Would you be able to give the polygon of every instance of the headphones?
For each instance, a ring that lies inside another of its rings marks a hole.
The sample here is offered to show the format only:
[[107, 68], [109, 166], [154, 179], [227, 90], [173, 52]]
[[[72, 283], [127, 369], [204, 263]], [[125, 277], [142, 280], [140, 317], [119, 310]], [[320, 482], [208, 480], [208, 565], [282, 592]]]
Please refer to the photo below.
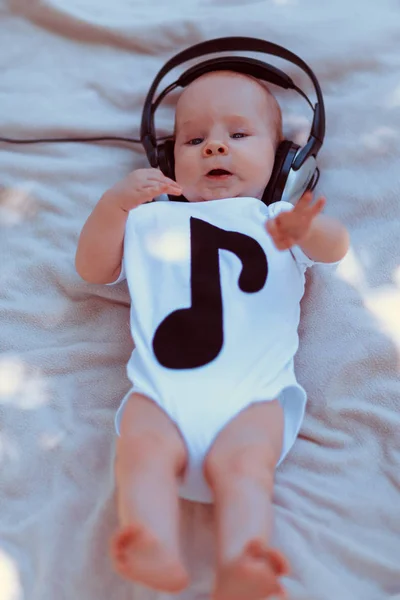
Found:
[[[314, 113], [310, 134], [303, 148], [289, 140], [282, 141], [277, 149], [272, 173], [261, 200], [268, 205], [281, 200], [295, 203], [307, 189], [313, 190], [319, 178], [319, 171], [316, 160], [319, 151], [323, 143], [325, 132], [325, 111], [321, 89], [314, 73], [302, 59], [282, 46], [256, 38], [242, 37], [225, 37], [209, 40], [192, 46], [172, 57], [157, 74], [146, 97], [142, 113], [140, 138], [150, 164], [154, 168], [160, 168], [163, 174], [175, 180], [174, 165], [174, 139], [168, 139], [162, 143], [158, 143], [155, 132], [154, 115], [158, 106], [166, 95], [177, 87], [183, 88], [202, 75], [213, 71], [226, 70], [246, 74], [286, 89], [294, 89], [305, 98]], [[282, 58], [300, 67], [310, 78], [314, 86], [317, 98], [317, 102], [314, 107], [304, 92], [294, 84], [293, 80], [281, 70], [267, 63], [250, 58], [232, 56], [216, 58], [201, 62], [185, 71], [175, 82], [171, 84], [153, 101], [158, 85], [167, 73], [179, 65], [203, 55], [229, 51], [244, 51], [265, 53]], [[170, 201], [187, 201], [184, 197], [176, 197], [168, 195]]]

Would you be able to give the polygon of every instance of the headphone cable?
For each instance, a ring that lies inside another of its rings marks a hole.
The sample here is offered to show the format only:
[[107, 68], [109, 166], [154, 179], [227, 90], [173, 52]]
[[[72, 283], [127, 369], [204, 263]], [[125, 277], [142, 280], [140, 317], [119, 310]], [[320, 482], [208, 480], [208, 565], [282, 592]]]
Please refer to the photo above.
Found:
[[[2, 137], [0, 137], [0, 142], [14, 144], [24, 144], [47, 143], [53, 143], [78, 142], [87, 142], [94, 141], [92, 142], [105, 141], [122, 141], [135, 144], [140, 144], [141, 140], [137, 138], [133, 138], [110, 136], [98, 136], [100, 137], [78, 138], [49, 138], [27, 139], [17, 139]], [[171, 139], [171, 135], [161, 137], [156, 141], [163, 141], [167, 139]]]

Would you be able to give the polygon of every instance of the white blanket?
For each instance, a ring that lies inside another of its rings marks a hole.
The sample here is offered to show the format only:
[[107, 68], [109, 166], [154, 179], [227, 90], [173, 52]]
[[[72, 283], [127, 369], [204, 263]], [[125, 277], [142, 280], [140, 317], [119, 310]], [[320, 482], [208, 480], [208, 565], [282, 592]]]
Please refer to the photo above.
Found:
[[[327, 113], [327, 136], [320, 158], [322, 173], [318, 191], [328, 197], [326, 213], [341, 218], [351, 230], [352, 248], [335, 275], [316, 266], [308, 275], [308, 289], [302, 304], [301, 347], [296, 358], [298, 378], [309, 394], [308, 414], [293, 451], [277, 472], [275, 543], [289, 555], [293, 573], [285, 580], [292, 600], [393, 600], [400, 595], [400, 462], [399, 441], [400, 257], [400, 176], [399, 4], [393, 0], [338, 0], [330, 3], [313, 0], [114, 0], [0, 0], [1, 38], [0, 136], [20, 138], [109, 135], [137, 136], [143, 99], [153, 78], [167, 58], [193, 43], [219, 36], [242, 35], [261, 37], [285, 46], [310, 63], [323, 88]], [[131, 349], [128, 297], [124, 283], [114, 288], [85, 284], [74, 271], [74, 257], [79, 231], [101, 193], [132, 169], [147, 164], [141, 147], [118, 144], [0, 145], [0, 344], [0, 600], [162, 600], [166, 596], [135, 587], [115, 576], [108, 557], [108, 541], [116, 525], [113, 482], [114, 413], [129, 385], [124, 368]], [[183, 545], [194, 584], [178, 597], [193, 600], [209, 599], [213, 559], [212, 514], [210, 507], [183, 502]], [[311, 110], [294, 92], [276, 91], [283, 110], [285, 134], [303, 142], [307, 135]], [[265, 57], [286, 71], [314, 97], [307, 77], [287, 62]], [[158, 114], [160, 134], [172, 130], [173, 97]]]

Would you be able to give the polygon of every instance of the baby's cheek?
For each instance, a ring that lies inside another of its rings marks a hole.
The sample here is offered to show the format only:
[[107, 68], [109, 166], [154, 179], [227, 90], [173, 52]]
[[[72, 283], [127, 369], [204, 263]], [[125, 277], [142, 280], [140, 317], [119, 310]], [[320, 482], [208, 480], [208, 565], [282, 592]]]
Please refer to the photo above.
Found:
[[190, 181], [190, 177], [191, 167], [190, 163], [183, 158], [180, 157], [175, 159], [175, 178], [178, 183], [183, 186]]
[[186, 197], [190, 202], [193, 190], [194, 178], [190, 176], [189, 168], [184, 168], [181, 162], [180, 166], [175, 164], [175, 179], [182, 189], [182, 195]]
[[175, 171], [176, 180], [183, 189], [183, 194], [185, 195], [195, 190], [199, 182], [199, 178], [197, 174], [195, 169], [189, 165], [185, 166], [180, 165], [182, 168]]

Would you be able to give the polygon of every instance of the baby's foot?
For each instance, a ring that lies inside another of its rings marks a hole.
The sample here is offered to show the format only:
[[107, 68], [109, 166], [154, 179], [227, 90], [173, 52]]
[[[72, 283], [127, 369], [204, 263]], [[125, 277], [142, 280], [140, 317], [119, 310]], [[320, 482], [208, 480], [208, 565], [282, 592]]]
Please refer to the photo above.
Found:
[[140, 526], [129, 525], [121, 529], [113, 538], [110, 549], [116, 571], [122, 576], [135, 582], [140, 583], [152, 589], [168, 592], [177, 592], [183, 590], [189, 583], [187, 572], [177, 556], [172, 555], [170, 550], [164, 547], [160, 540]]
[[285, 592], [283, 586], [279, 583], [278, 578], [288, 573], [289, 569], [287, 561], [281, 553], [276, 550], [267, 548], [263, 541], [256, 539], [248, 544], [242, 554], [235, 560], [221, 567], [218, 571], [213, 600], [260, 600], [274, 596], [285, 599]]

